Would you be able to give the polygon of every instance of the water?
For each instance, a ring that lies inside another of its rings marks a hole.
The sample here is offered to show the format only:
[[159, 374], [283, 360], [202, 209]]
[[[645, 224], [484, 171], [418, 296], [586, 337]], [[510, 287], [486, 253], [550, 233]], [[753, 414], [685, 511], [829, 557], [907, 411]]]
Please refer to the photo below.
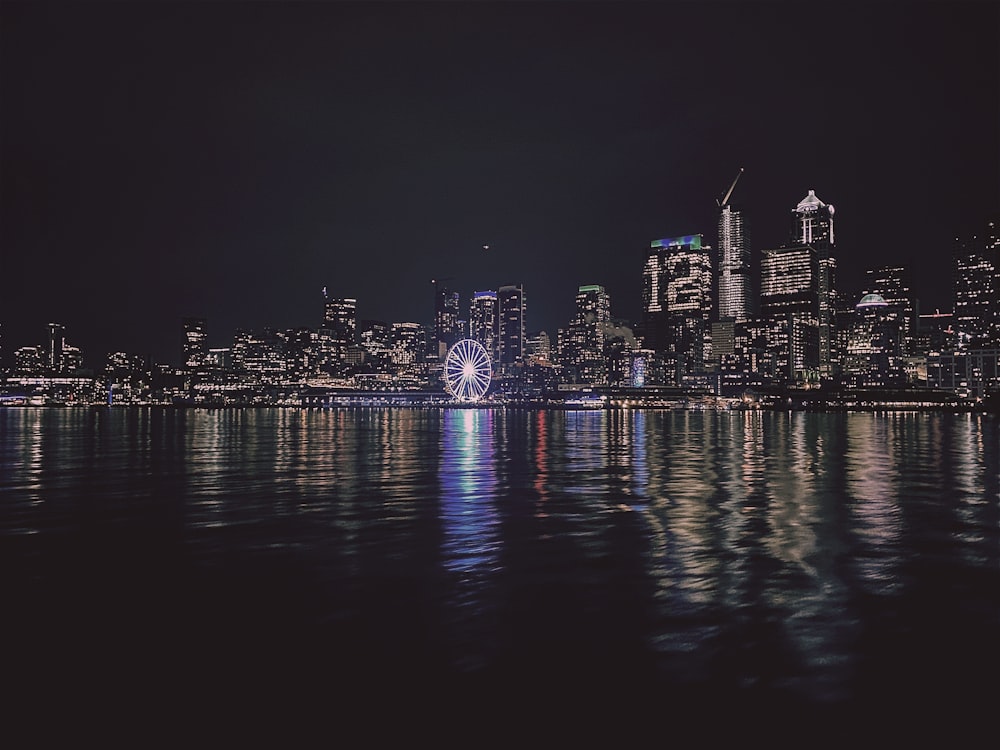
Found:
[[378, 409], [308, 410], [300, 409], [0, 408], [0, 492], [5, 638], [21, 694], [87, 704], [96, 689], [133, 704], [182, 696], [197, 706], [289, 695], [334, 707], [520, 705], [551, 717], [558, 702], [579, 717], [601, 709], [631, 725], [641, 716], [681, 721], [688, 711], [709, 711], [723, 720], [734, 711], [866, 712], [870, 715], [961, 716], [965, 726], [995, 706], [1000, 666], [1000, 430], [995, 418], [972, 414]]

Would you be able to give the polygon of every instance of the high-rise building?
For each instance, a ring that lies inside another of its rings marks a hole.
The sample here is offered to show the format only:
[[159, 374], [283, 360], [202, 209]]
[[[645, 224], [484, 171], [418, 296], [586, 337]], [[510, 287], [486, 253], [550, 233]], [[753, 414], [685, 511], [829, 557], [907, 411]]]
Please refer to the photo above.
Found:
[[433, 280], [434, 292], [434, 338], [431, 354], [443, 360], [451, 346], [463, 337], [460, 310], [460, 297], [459, 293], [450, 289], [439, 280]]
[[189, 369], [195, 369], [205, 366], [208, 352], [207, 339], [207, 322], [205, 318], [199, 317], [186, 317], [182, 320], [184, 337], [183, 348], [183, 354], [184, 366]]
[[498, 290], [498, 363], [503, 374], [523, 359], [525, 351], [526, 327], [526, 297], [522, 284], [501, 286]]
[[901, 329], [901, 344], [904, 354], [909, 353], [911, 341], [916, 332], [917, 312], [916, 303], [911, 290], [909, 269], [897, 266], [884, 266], [879, 268], [866, 270], [867, 280], [863, 295], [872, 294], [878, 295], [887, 305], [879, 311], [884, 318], [899, 320]]
[[964, 241], [956, 240], [953, 256], [954, 324], [958, 337], [958, 346], [962, 349], [973, 349], [1000, 346], [1000, 289], [998, 275], [1000, 271], [1000, 241], [997, 237], [996, 221], [987, 222], [986, 234]]
[[769, 344], [777, 351], [787, 349], [787, 355], [781, 355], [779, 367], [788, 379], [812, 381], [817, 379], [819, 373], [820, 347], [819, 332], [820, 278], [819, 261], [816, 250], [810, 244], [764, 250], [761, 254], [761, 317], [765, 320], [779, 323], [783, 328], [772, 330], [779, 339]]
[[560, 361], [575, 382], [590, 384], [606, 384], [608, 375], [604, 349], [606, 330], [610, 324], [610, 298], [603, 286], [597, 285], [579, 286], [576, 298], [576, 312], [568, 327], [562, 331], [559, 343]]
[[375, 320], [362, 320], [359, 324], [359, 342], [365, 353], [366, 371], [376, 373], [388, 373], [391, 368], [392, 327], [386, 322]]
[[239, 371], [255, 377], [265, 383], [275, 383], [283, 381], [288, 371], [285, 351], [286, 335], [269, 327], [257, 331], [239, 329], [235, 332], [232, 353], [233, 366]]
[[25, 346], [15, 350], [14, 357], [13, 373], [18, 376], [38, 376], [44, 373], [47, 368], [48, 358], [47, 353], [42, 351], [42, 347], [36, 346]]
[[313, 330], [307, 327], [288, 328], [284, 333], [285, 370], [288, 377], [293, 380], [302, 381], [318, 373], [318, 358], [315, 345], [317, 336]]
[[702, 244], [702, 234], [651, 241], [643, 273], [643, 318], [641, 326], [645, 346], [670, 359], [667, 368], [675, 374], [675, 379], [704, 370], [711, 357], [711, 328], [710, 324], [712, 287], [710, 247]]
[[498, 323], [499, 319], [498, 298], [496, 291], [488, 290], [475, 292], [470, 303], [469, 319], [470, 327], [469, 335], [484, 346], [493, 361], [497, 361], [498, 347]]
[[344, 373], [349, 350], [357, 344], [357, 300], [353, 298], [328, 298], [324, 287], [324, 319], [317, 336], [318, 368], [325, 373], [338, 375]]
[[357, 300], [353, 298], [332, 298], [326, 300], [324, 308], [324, 318], [322, 328], [329, 330], [334, 340], [337, 344], [345, 347], [355, 343], [357, 338]]
[[419, 371], [421, 362], [427, 347], [425, 328], [416, 322], [394, 322], [391, 327], [390, 348], [390, 359], [396, 375], [416, 377]]
[[535, 358], [550, 363], [552, 362], [551, 349], [551, 340], [549, 334], [543, 330], [528, 333], [526, 337], [525, 352], [525, 356]]
[[47, 352], [47, 366], [50, 372], [57, 373], [63, 371], [63, 358], [65, 343], [65, 326], [58, 323], [48, 323], [49, 333]]
[[720, 211], [718, 229], [718, 248], [719, 256], [718, 279], [718, 316], [720, 320], [743, 319], [751, 314], [750, 252], [746, 228], [742, 212], [731, 207], [729, 200], [740, 176], [739, 173], [720, 204]]
[[791, 245], [810, 246], [815, 250], [818, 267], [818, 297], [819, 369], [821, 375], [832, 374], [834, 357], [833, 346], [834, 335], [833, 331], [834, 311], [836, 307], [836, 272], [834, 218], [834, 206], [824, 202], [817, 197], [814, 190], [809, 189], [807, 196], [792, 211]]

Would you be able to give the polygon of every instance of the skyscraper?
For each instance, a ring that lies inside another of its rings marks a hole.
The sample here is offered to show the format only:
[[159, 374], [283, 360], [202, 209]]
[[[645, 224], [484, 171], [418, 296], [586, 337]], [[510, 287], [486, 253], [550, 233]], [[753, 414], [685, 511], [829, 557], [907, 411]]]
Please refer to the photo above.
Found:
[[345, 347], [356, 342], [357, 326], [357, 300], [352, 298], [331, 298], [325, 300], [323, 328], [328, 329], [337, 343]]
[[474, 292], [470, 305], [470, 337], [476, 340], [484, 346], [493, 361], [497, 361], [498, 331], [498, 297], [496, 291], [489, 290]]
[[844, 353], [843, 369], [845, 381], [856, 386], [880, 386], [905, 383], [905, 374], [901, 364], [903, 333], [903, 319], [897, 316], [893, 306], [878, 293], [866, 293], [855, 306], [855, 314], [846, 335], [846, 345]]
[[58, 323], [48, 323], [49, 337], [47, 351], [47, 367], [53, 373], [57, 373], [63, 371], [63, 355], [65, 344], [65, 326]]
[[818, 300], [819, 370], [822, 375], [832, 374], [833, 321], [835, 306], [835, 274], [836, 268], [834, 222], [834, 206], [824, 202], [817, 197], [814, 190], [809, 189], [806, 197], [798, 203], [792, 214], [791, 245], [810, 246], [815, 250], [818, 267]]
[[750, 254], [746, 229], [742, 212], [733, 209], [728, 202], [742, 172], [742, 168], [729, 190], [719, 204], [721, 209], [719, 217], [718, 232], [719, 263], [718, 274], [718, 315], [721, 320], [734, 319], [743, 319], [749, 316], [751, 311]]
[[987, 231], [984, 236], [956, 242], [953, 255], [954, 324], [957, 331], [959, 348], [966, 349], [983, 348], [1000, 345], [998, 338], [1000, 331], [1000, 289], [998, 285], [998, 273], [1000, 269], [1000, 242], [997, 238], [996, 222], [987, 222]]
[[711, 329], [710, 324], [712, 281], [710, 247], [702, 244], [702, 234], [652, 241], [643, 272], [643, 313], [642, 330], [646, 346], [669, 358], [668, 367], [678, 378], [684, 375], [703, 371], [711, 355]]
[[185, 317], [182, 322], [184, 335], [183, 350], [184, 366], [190, 369], [196, 369], [204, 366], [207, 362], [208, 349], [207, 344], [207, 322], [205, 318], [195, 317]]
[[761, 318], [781, 325], [772, 329], [776, 339], [768, 343], [781, 361], [780, 367], [786, 377], [795, 380], [814, 380], [819, 369], [820, 349], [819, 329], [820, 289], [820, 269], [816, 250], [810, 244], [763, 250], [761, 260]]
[[909, 269], [897, 266], [884, 266], [879, 268], [866, 270], [867, 280], [864, 294], [877, 294], [887, 303], [881, 313], [884, 318], [900, 320], [902, 354], [909, 353], [911, 341], [916, 332], [917, 313], [916, 304], [911, 289]]
[[498, 360], [502, 375], [504, 370], [510, 371], [512, 367], [523, 359], [525, 347], [526, 329], [525, 321], [526, 315], [526, 301], [523, 285], [505, 285], [498, 288], [498, 310], [499, 314], [498, 325], [499, 353]]
[[433, 280], [434, 290], [434, 334], [435, 340], [432, 346], [432, 353], [440, 359], [444, 359], [450, 347], [462, 337], [462, 331], [460, 321], [460, 297], [458, 292], [453, 291], [438, 280]]
[[604, 351], [605, 333], [610, 324], [610, 298], [603, 286], [597, 285], [587, 285], [579, 287], [576, 297], [576, 313], [560, 339], [560, 359], [577, 383], [602, 384], [607, 383], [607, 370]]
[[328, 298], [324, 287], [324, 319], [317, 336], [318, 364], [320, 370], [329, 374], [339, 374], [345, 369], [348, 349], [357, 343], [357, 300], [353, 298]]

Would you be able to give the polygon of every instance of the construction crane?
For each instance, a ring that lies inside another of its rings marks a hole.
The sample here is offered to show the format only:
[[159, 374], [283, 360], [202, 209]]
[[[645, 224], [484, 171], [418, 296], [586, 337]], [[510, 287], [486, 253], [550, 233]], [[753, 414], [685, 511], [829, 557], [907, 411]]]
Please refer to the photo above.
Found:
[[745, 169], [741, 168], [740, 169], [722, 200], [717, 202], [720, 208], [721, 208], [727, 205], [730, 197], [738, 181], [744, 170]]

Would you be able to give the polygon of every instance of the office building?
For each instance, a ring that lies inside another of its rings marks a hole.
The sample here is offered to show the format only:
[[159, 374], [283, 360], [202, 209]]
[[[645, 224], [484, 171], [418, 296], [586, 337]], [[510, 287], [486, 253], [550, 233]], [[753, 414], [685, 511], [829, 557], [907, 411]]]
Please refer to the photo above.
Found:
[[917, 305], [911, 289], [909, 269], [897, 266], [884, 266], [879, 268], [866, 270], [866, 284], [863, 295], [871, 294], [878, 295], [886, 304], [881, 314], [887, 318], [899, 321], [901, 333], [900, 343], [904, 354], [909, 353], [913, 339], [916, 333], [917, 313]]
[[207, 342], [207, 322], [205, 318], [197, 317], [185, 317], [182, 322], [184, 339], [183, 346], [183, 356], [184, 366], [189, 369], [197, 369], [205, 366], [207, 362], [208, 349]]
[[954, 326], [957, 331], [959, 349], [974, 349], [1000, 346], [1000, 288], [998, 282], [1000, 243], [997, 239], [996, 222], [987, 222], [987, 233], [964, 241], [956, 240], [953, 255]]
[[338, 376], [343, 375], [347, 368], [348, 351], [357, 344], [357, 300], [353, 298], [328, 298], [324, 287], [324, 314], [323, 321], [317, 333], [316, 348], [318, 369], [325, 374]]
[[847, 338], [843, 361], [844, 382], [859, 387], [880, 386], [906, 383], [906, 375], [902, 364], [903, 350], [903, 322], [892, 305], [878, 293], [866, 293], [855, 307], [855, 315], [847, 331]]
[[486, 290], [488, 291], [476, 291], [471, 299], [469, 314], [469, 336], [483, 345], [493, 361], [497, 361], [498, 356], [498, 325], [499, 317], [498, 296], [496, 291]]
[[702, 244], [702, 234], [662, 239], [651, 242], [643, 272], [642, 317], [640, 328], [645, 347], [653, 350], [665, 358], [668, 377], [677, 384], [684, 375], [703, 372], [711, 357], [711, 341], [712, 279], [710, 247]]
[[835, 354], [832, 350], [834, 345], [834, 313], [836, 302], [836, 261], [835, 257], [834, 206], [824, 202], [817, 197], [814, 190], [809, 190], [807, 195], [792, 211], [791, 245], [808, 246], [814, 249], [817, 261], [818, 303], [817, 321], [819, 340], [819, 373], [824, 376], [832, 374]]
[[510, 374], [514, 365], [522, 361], [525, 353], [526, 335], [526, 296], [522, 285], [505, 285], [498, 288], [498, 363], [501, 374]]
[[718, 280], [718, 319], [723, 320], [733, 320], [747, 318], [751, 313], [751, 277], [750, 252], [747, 230], [742, 212], [731, 207], [729, 200], [740, 176], [739, 174], [721, 202], [718, 229], [718, 249], [719, 257]]
[[610, 310], [610, 298], [603, 286], [597, 285], [579, 286], [576, 298], [576, 310], [573, 318], [566, 329], [560, 329], [562, 334], [559, 341], [559, 359], [572, 382], [588, 384], [606, 384], [608, 374], [605, 356], [605, 335], [611, 321]]
[[58, 323], [48, 323], [49, 333], [47, 351], [47, 367], [50, 373], [57, 373], [62, 372], [64, 368], [63, 358], [65, 343], [65, 326]]
[[443, 361], [450, 347], [464, 336], [460, 318], [460, 298], [459, 293], [450, 289], [439, 280], [434, 280], [434, 337], [431, 354]]
[[819, 320], [820, 298], [820, 265], [816, 250], [810, 244], [763, 250], [761, 261], [761, 318], [781, 325], [770, 328], [773, 338], [768, 347], [779, 356], [779, 367], [785, 378], [794, 381], [814, 382], [818, 380], [820, 364], [820, 335]]

